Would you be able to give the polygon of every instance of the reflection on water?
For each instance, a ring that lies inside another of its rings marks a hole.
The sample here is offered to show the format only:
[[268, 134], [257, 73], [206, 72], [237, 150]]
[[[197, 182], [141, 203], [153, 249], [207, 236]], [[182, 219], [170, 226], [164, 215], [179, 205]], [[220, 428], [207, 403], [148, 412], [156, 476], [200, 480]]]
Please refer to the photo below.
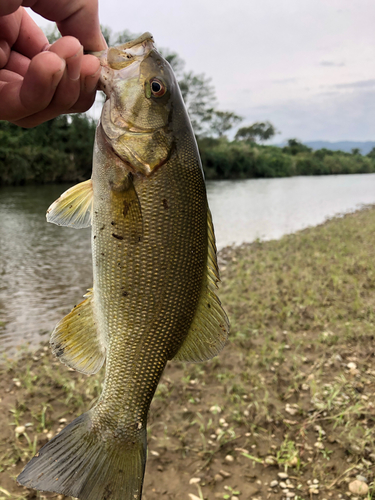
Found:
[[282, 236], [310, 226], [318, 225], [328, 218], [338, 214], [358, 209], [361, 205], [375, 203], [375, 174], [361, 174], [359, 175], [348, 175], [309, 177], [297, 177], [277, 179], [253, 179], [237, 181], [222, 181], [208, 182], [207, 186], [211, 209], [213, 215], [218, 248], [222, 248], [227, 245], [253, 241], [257, 239], [276, 239]]
[[[14, 346], [26, 343], [36, 346], [63, 316], [70, 311], [71, 307], [81, 301], [86, 289], [92, 286], [90, 230], [77, 230], [59, 227], [45, 222], [45, 209], [69, 186], [47, 186], [8, 188], [0, 189], [0, 351], [10, 353]], [[257, 238], [267, 239], [276, 238], [310, 225], [315, 225], [336, 214], [355, 209], [361, 204], [375, 203], [375, 174], [362, 175], [317, 177], [299, 177], [283, 179], [259, 179], [255, 180], [208, 182], [208, 192], [219, 248], [232, 243], [250, 242]]]
[[43, 186], [0, 189], [0, 333], [2, 331], [0, 351], [8, 350], [9, 347], [29, 342], [36, 345], [46, 333], [50, 333], [53, 327], [81, 298], [86, 289], [92, 285], [90, 230], [76, 230], [60, 227], [46, 223], [45, 216], [46, 209], [61, 193], [67, 186]]

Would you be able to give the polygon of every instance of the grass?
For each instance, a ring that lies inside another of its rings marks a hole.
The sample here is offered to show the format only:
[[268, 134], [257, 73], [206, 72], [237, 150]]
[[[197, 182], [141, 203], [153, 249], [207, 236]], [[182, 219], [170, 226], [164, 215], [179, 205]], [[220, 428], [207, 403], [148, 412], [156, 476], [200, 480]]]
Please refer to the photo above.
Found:
[[[322, 498], [349, 498], [348, 485], [358, 474], [367, 478], [371, 499], [375, 466], [375, 357], [374, 353], [375, 299], [375, 208], [363, 210], [281, 239], [224, 249], [220, 254], [222, 274], [221, 299], [229, 314], [232, 326], [230, 341], [221, 355], [207, 363], [196, 365], [169, 363], [156, 393], [150, 413], [148, 434], [149, 452], [143, 500], [154, 500], [161, 497], [181, 499], [246, 498], [281, 498], [285, 496], [278, 473], [288, 474], [287, 490], [295, 494], [294, 499]], [[14, 479], [25, 464], [48, 439], [93, 404], [100, 393], [104, 371], [93, 377], [86, 377], [68, 369], [52, 358], [48, 348], [44, 347], [35, 353], [24, 353], [22, 360], [9, 361], [1, 368], [0, 379], [3, 411], [0, 415], [0, 498], [22, 499], [43, 498], [43, 495], [16, 486]], [[26, 431], [17, 434], [14, 429], [23, 425]], [[311, 493], [312, 486], [320, 496]], [[279, 485], [269, 486], [276, 479]]]

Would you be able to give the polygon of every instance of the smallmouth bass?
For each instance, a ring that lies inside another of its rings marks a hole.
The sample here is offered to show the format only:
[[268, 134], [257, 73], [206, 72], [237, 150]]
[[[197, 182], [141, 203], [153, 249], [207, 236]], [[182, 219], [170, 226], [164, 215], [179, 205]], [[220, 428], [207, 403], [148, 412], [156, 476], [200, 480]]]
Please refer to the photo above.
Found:
[[43, 491], [50, 491], [85, 500], [141, 500], [147, 445], [146, 423], [150, 404], [167, 361], [174, 359], [191, 362], [200, 362], [211, 358], [221, 351], [227, 339], [229, 322], [214, 291], [219, 281], [214, 234], [197, 145], [173, 71], [154, 47], [151, 34], [146, 33], [136, 40], [98, 54], [102, 64], [101, 87], [107, 96], [96, 132], [92, 178], [66, 191], [47, 211], [47, 220], [56, 224], [78, 228], [92, 226], [93, 288], [85, 295], [86, 299], [60, 321], [51, 335], [51, 346], [55, 355], [68, 366], [86, 374], [95, 374], [106, 360], [106, 370], [102, 394], [94, 407], [76, 419], [44, 446], [17, 478], [20, 484]]

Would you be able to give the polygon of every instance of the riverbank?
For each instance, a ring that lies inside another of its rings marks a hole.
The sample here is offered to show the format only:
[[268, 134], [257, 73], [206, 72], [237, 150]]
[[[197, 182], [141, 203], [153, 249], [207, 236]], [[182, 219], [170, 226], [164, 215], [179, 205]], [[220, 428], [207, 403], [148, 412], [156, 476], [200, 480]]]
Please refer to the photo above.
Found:
[[[74, 183], [91, 178], [93, 146], [96, 123], [85, 115], [62, 115], [31, 129], [23, 129], [11, 123], [0, 121], [0, 186], [35, 184], [46, 184], [68, 182]], [[245, 140], [230, 141], [224, 137], [218, 138], [205, 137], [197, 139], [206, 180], [289, 177], [294, 176], [375, 173], [375, 151], [373, 150], [365, 156], [361, 155], [359, 149], [353, 149], [351, 153], [330, 150], [323, 148], [315, 151], [294, 139], [290, 139], [287, 146], [282, 148], [274, 146], [261, 145]]]
[[[221, 355], [207, 363], [197, 365], [169, 364], [161, 381], [151, 408], [148, 433], [149, 451], [143, 500], [172, 499], [207, 498], [271, 499], [292, 498], [301, 499], [358, 498], [358, 493], [349, 492], [357, 475], [362, 487], [372, 493], [375, 464], [375, 360], [374, 356], [375, 306], [375, 208], [371, 207], [282, 238], [277, 241], [260, 242], [220, 251], [222, 278], [220, 297], [230, 316], [232, 327], [230, 341]], [[36, 450], [64, 426], [89, 407], [99, 394], [103, 371], [96, 377], [85, 377], [69, 370], [51, 357], [48, 346], [44, 346], [37, 353], [24, 353], [21, 361], [7, 361], [0, 374], [1, 411], [0, 416], [0, 499], [30, 499], [44, 496], [16, 486], [14, 479]]]

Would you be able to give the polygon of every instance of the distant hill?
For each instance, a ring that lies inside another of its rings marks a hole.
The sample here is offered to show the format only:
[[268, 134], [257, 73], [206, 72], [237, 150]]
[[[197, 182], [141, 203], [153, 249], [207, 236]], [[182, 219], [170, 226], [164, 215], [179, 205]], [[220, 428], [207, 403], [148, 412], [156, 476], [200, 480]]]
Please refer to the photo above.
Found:
[[[356, 148], [360, 149], [361, 154], [364, 155], [368, 154], [375, 146], [375, 141], [337, 141], [339, 142], [322, 141], [316, 140], [318, 141], [303, 141], [303, 145], [304, 144], [314, 150], [325, 148], [331, 150], [338, 150], [350, 153], [352, 149]], [[288, 142], [284, 142], [276, 145], [280, 147], [284, 147]]]
[[322, 141], [308, 141], [303, 143], [314, 150], [320, 149], [324, 148], [332, 150], [340, 150], [346, 152], [351, 152], [352, 149], [356, 148], [360, 149], [362, 155], [368, 154], [375, 146], [375, 141], [340, 141], [336, 142]]

